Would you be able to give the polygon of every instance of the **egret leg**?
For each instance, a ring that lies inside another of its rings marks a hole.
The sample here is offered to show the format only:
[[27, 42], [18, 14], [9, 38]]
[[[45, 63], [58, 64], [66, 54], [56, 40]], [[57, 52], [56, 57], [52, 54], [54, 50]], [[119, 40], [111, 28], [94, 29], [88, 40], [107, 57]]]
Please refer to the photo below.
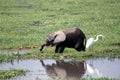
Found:
[[92, 45], [89, 49], [89, 51], [93, 51], [93, 47]]

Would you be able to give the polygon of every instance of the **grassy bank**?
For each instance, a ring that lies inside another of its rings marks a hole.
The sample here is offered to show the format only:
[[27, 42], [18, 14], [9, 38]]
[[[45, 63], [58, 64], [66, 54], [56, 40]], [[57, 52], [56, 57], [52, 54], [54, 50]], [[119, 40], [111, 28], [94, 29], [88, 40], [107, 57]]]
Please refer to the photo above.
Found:
[[107, 59], [116, 58], [120, 58], [120, 56], [118, 52], [120, 52], [119, 50], [112, 50], [108, 51], [110, 50], [102, 52], [101, 51], [97, 51], [91, 52], [93, 51], [89, 52], [90, 51], [82, 52], [78, 52], [73, 49], [72, 50], [70, 49], [66, 49], [64, 53], [60, 54], [54, 53], [53, 51], [54, 49], [51, 50], [51, 48], [47, 48], [44, 52], [40, 52], [39, 50], [34, 50], [28, 53], [24, 54], [11, 54], [13, 55], [7, 54], [0, 54], [0, 63], [5, 62], [11, 62], [15, 60], [13, 59], [19, 59], [17, 60], [26, 59], [32, 59], [30, 58], [35, 59], [41, 59], [52, 58], [58, 60], [68, 59], [72, 59], [76, 61], [77, 60], [82, 61], [95, 58], [109, 58]]
[[22, 70], [14, 70], [10, 69], [12, 70], [0, 70], [0, 78], [1, 80], [5, 80], [6, 78], [6, 80], [10, 78], [12, 78], [16, 76], [25, 75], [26, 71]]

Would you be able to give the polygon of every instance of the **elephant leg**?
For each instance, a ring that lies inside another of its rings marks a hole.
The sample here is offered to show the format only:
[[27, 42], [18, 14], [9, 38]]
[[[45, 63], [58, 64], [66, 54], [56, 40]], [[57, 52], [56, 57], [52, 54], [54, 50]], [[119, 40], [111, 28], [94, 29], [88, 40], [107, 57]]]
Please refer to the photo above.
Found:
[[63, 52], [65, 48], [63, 45], [57, 45], [55, 51], [55, 53], [63, 53]]
[[75, 46], [75, 49], [78, 51], [82, 51], [80, 50], [85, 51], [84, 41], [78, 41]]
[[75, 49], [78, 51], [81, 51], [81, 41], [78, 41], [75, 45]]
[[56, 54], [58, 51], [58, 46], [56, 46], [55, 51]]
[[78, 47], [74, 48], [78, 51], [81, 51], [81, 48]]
[[81, 47], [82, 51], [85, 51], [85, 45], [82, 43]]
[[60, 48], [59, 46], [58, 53], [63, 53], [63, 52], [65, 48], [66, 47], [61, 46]]

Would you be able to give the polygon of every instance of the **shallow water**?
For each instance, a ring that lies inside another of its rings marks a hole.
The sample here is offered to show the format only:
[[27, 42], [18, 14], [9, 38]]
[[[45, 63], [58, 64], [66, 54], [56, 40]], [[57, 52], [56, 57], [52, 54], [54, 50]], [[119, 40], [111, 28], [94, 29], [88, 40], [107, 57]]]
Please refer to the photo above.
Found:
[[0, 66], [0, 70], [18, 69], [30, 70], [29, 71], [31, 72], [27, 72], [25, 76], [19, 76], [12, 79], [17, 80], [42, 80], [59, 79], [78, 79], [86, 77], [91, 77], [96, 78], [100, 77], [115, 78], [120, 78], [120, 59], [114, 59], [110, 60], [106, 59], [97, 59], [89, 60], [82, 62], [77, 61], [77, 62], [67, 60], [61, 61], [57, 61], [53, 59], [36, 60], [31, 59], [27, 60], [20, 60], [22, 61], [15, 60], [14, 62], [10, 63], [1, 63]]
[[0, 50], [0, 54], [24, 54], [29, 52], [31, 50]]
[[87, 70], [86, 74], [84, 75], [85, 77], [87, 73], [88, 74], [90, 75], [88, 76], [95, 77], [100, 77], [115, 78], [120, 78], [120, 68], [119, 70], [120, 66], [120, 59], [110, 59], [112, 60], [104, 59], [97, 59], [93, 60], [90, 60], [86, 61], [86, 62], [88, 66], [87, 65], [88, 68], [92, 67], [90, 68], [94, 70], [92, 71], [91, 69], [91, 73], [90, 70]]

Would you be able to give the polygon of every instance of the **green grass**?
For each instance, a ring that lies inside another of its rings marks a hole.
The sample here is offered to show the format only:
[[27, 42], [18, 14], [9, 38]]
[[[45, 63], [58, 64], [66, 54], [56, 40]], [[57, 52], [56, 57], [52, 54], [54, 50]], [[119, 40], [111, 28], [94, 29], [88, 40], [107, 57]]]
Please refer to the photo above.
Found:
[[101, 33], [102, 34], [106, 37], [104, 41], [98, 42], [94, 48], [99, 49], [97, 48], [104, 47], [111, 47], [108, 45], [115, 43], [119, 43], [120, 37], [119, 38], [120, 32], [119, 33], [120, 27], [120, 12], [119, 8], [120, 2], [119, 0], [98, 0], [100, 1], [92, 0], [85, 0], [87, 1], [79, 0], [76, 1], [72, 0], [59, 0], [61, 1], [55, 0], [49, 0], [45, 1], [41, 0], [35, 0], [31, 1], [27, 0], [26, 1], [22, 0], [2, 0], [0, 4], [0, 20], [1, 18], [0, 25], [0, 49], [1, 49], [22, 48], [27, 47], [39, 46], [44, 40], [47, 34], [54, 31], [62, 29], [66, 29], [74, 27], [78, 27], [82, 29], [87, 37], [87, 38], [91, 37], [95, 37], [96, 35]]
[[[88, 40], [89, 37], [93, 37], [95, 38], [97, 34], [102, 34], [106, 37], [105, 38], [97, 41], [93, 46], [93, 50], [88, 50], [87, 48], [86, 52], [78, 52], [72, 49], [65, 49], [64, 53], [62, 54], [54, 54], [54, 48], [49, 47], [44, 49], [43, 54], [40, 54], [39, 50], [34, 50], [29, 53], [22, 56], [20, 57], [25, 58], [36, 58], [58, 57], [61, 55], [69, 57], [82, 57], [84, 56], [88, 58], [92, 55], [94, 57], [120, 57], [119, 53], [120, 53], [120, 24], [120, 9], [119, 11], [120, 4], [120, 0], [98, 0], [100, 1], [92, 0], [84, 0], [86, 1], [80, 0], [75, 1], [73, 0], [59, 0], [61, 1], [55, 0], [46, 0], [48, 1], [40, 0], [30, 0], [32, 1], [26, 0], [2, 0], [0, 3], [0, 20], [1, 18], [0, 25], [0, 49], [12, 49], [31, 48], [35, 47], [37, 48], [43, 43], [47, 35], [52, 32], [59, 30], [70, 29], [68, 28], [78, 27], [83, 30]], [[0, 54], [0, 62], [4, 61], [18, 58], [18, 55], [8, 55]]]
[[6, 80], [10, 78], [12, 78], [16, 76], [23, 75], [25, 75], [26, 71], [22, 70], [14, 70], [10, 69], [12, 70], [0, 70], [0, 79], [5, 80], [6, 78]]
[[91, 58], [107, 57], [111, 58], [120, 57], [119, 52], [120, 54], [120, 8], [119, 10], [120, 4], [120, 0], [1, 0], [0, 3], [0, 50], [3, 49], [12, 49], [31, 48], [35, 47], [38, 48], [44, 41], [46, 36], [50, 33], [59, 30], [70, 29], [68, 28], [79, 27], [84, 32], [88, 40], [89, 37], [93, 37], [95, 38], [97, 34], [103, 34], [105, 37], [105, 39], [102, 39], [96, 42], [93, 46], [93, 51], [87, 49], [86, 52], [78, 52], [73, 49], [65, 49], [64, 53], [62, 54], [55, 54], [54, 52], [54, 48], [48, 47], [44, 49], [43, 53], [40, 53], [39, 50], [34, 50], [26, 54], [22, 55], [16, 54], [11, 55], [5, 54], [0, 54], [0, 62], [12, 61], [12, 60], [20, 58], [20, 59], [33, 58], [39, 58], [37, 59], [46, 58], [51, 58], [60, 59], [60, 56], [63, 56], [65, 58], [72, 58], [80, 60], [83, 60]]

